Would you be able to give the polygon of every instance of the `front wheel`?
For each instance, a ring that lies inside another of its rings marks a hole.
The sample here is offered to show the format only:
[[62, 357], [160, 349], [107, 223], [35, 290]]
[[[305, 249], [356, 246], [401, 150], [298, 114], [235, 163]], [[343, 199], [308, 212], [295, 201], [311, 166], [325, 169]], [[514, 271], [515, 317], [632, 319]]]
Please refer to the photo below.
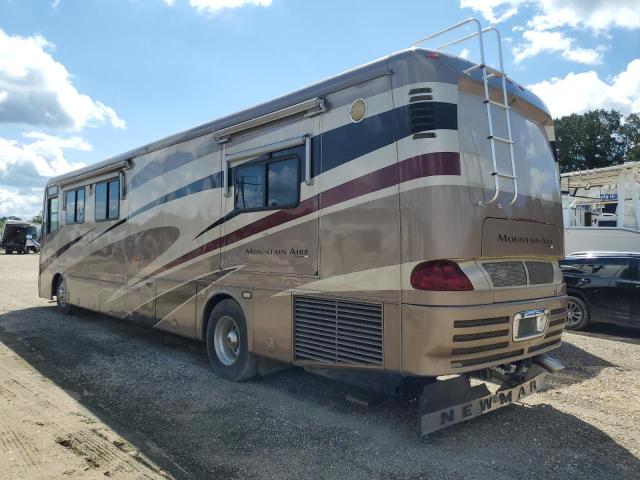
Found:
[[233, 300], [227, 298], [216, 305], [209, 316], [206, 334], [207, 351], [210, 363], [215, 372], [223, 377], [236, 382], [247, 380], [257, 375], [257, 367], [255, 355], [248, 350], [247, 328], [245, 318], [240, 305]]
[[567, 310], [566, 328], [569, 330], [580, 330], [586, 327], [590, 318], [590, 314], [586, 302], [579, 297], [569, 296]]
[[68, 299], [68, 292], [66, 288], [66, 284], [62, 276], [58, 281], [56, 287], [56, 302], [61, 312], [65, 314], [69, 314], [73, 311], [71, 305], [67, 303]]

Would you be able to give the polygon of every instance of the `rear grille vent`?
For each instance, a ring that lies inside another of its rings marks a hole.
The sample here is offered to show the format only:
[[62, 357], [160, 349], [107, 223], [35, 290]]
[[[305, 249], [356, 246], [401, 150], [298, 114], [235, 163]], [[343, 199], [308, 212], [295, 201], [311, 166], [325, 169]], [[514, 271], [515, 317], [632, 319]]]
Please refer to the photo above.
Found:
[[534, 262], [508, 261], [506, 262], [487, 262], [482, 264], [485, 270], [489, 274], [493, 286], [497, 288], [508, 287], [548, 284], [553, 282], [553, 265], [548, 262]]
[[428, 132], [436, 129], [436, 111], [433, 103], [432, 88], [424, 87], [426, 88], [415, 88], [410, 90], [409, 106], [410, 126], [410, 130], [414, 139], [423, 138], [435, 138], [435, 132]]
[[532, 285], [545, 284], [553, 282], [553, 267], [551, 263], [545, 262], [525, 262], [526, 267], [529, 274], [529, 283]]
[[469, 328], [490, 325], [495, 325], [509, 323], [509, 317], [496, 317], [492, 318], [486, 318], [470, 320], [458, 320], [454, 321], [454, 328]]
[[522, 262], [495, 262], [493, 263], [484, 263], [483, 265], [485, 269], [489, 274], [492, 282], [495, 287], [505, 287], [522, 285], [526, 285], [527, 283], [526, 271]]
[[330, 364], [374, 365], [381, 366], [383, 362], [383, 321], [381, 305], [333, 299], [304, 296], [294, 296], [294, 347], [296, 360], [309, 361]]

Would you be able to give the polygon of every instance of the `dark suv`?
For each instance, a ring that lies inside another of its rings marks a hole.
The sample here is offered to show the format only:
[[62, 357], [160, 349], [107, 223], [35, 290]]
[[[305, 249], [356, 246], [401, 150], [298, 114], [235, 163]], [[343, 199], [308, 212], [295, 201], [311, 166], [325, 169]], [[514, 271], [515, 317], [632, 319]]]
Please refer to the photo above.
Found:
[[640, 328], [640, 277], [639, 273], [640, 253], [592, 252], [583, 252], [570, 255], [560, 263], [569, 296], [568, 315], [566, 329], [578, 330], [583, 328], [591, 321], [605, 322]]

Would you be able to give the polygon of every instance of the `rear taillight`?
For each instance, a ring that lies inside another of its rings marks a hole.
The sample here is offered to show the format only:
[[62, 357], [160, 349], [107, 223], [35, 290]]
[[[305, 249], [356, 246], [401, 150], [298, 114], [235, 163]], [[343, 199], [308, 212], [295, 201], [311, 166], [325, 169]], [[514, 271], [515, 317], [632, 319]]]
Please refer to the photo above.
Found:
[[421, 263], [416, 266], [412, 271], [410, 279], [412, 287], [419, 290], [442, 291], [469, 291], [473, 290], [473, 286], [468, 278], [460, 268], [458, 264], [454, 262], [446, 260], [435, 260]]

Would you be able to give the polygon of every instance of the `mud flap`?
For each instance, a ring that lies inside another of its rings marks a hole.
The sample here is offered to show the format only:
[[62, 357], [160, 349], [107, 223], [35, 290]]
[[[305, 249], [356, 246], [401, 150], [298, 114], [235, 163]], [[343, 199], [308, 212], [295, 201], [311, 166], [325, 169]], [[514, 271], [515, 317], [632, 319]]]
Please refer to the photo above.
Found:
[[468, 377], [462, 376], [436, 382], [424, 387], [420, 402], [420, 412], [421, 434], [425, 435], [503, 407], [520, 400], [542, 388], [544, 374], [540, 374], [518, 385], [507, 388], [503, 388], [492, 394], [484, 383], [471, 387]]

